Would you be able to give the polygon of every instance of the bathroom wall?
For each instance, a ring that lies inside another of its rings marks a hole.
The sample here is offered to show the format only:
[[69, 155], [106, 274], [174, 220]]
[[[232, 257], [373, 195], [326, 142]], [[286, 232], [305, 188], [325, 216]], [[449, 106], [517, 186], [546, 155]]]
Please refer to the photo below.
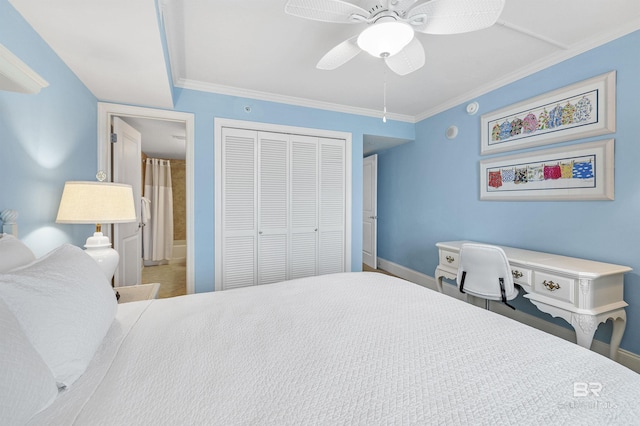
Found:
[[174, 241], [179, 240], [186, 240], [186, 160], [170, 160], [171, 168], [172, 185], [174, 214]]
[[[170, 159], [171, 174], [172, 182], [173, 205], [174, 227], [174, 232], [173, 241], [182, 241], [186, 240], [186, 160], [180, 160]], [[144, 189], [145, 179], [145, 169], [144, 162], [149, 156], [143, 152], [142, 157], [143, 166], [142, 169], [142, 186]]]

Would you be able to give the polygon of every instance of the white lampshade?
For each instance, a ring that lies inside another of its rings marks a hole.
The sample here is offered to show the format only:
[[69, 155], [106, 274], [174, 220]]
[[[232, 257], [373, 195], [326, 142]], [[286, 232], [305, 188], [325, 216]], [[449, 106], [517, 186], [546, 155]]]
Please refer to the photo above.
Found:
[[65, 184], [56, 220], [57, 223], [70, 223], [79, 224], [86, 223], [97, 224], [122, 223], [136, 221], [136, 213], [134, 204], [133, 191], [131, 185], [107, 182], [75, 181], [65, 182]]
[[108, 280], [112, 278], [119, 261], [119, 254], [112, 248], [108, 237], [101, 232], [101, 224], [134, 222], [137, 220], [132, 187], [130, 185], [108, 182], [70, 181], [65, 184], [56, 220], [57, 223], [83, 224], [96, 224], [96, 232], [85, 241], [86, 253], [93, 257], [100, 266]]
[[414, 31], [409, 24], [392, 20], [393, 21], [379, 22], [374, 24], [365, 29], [358, 37], [357, 42], [358, 46], [373, 56], [383, 58], [389, 57], [394, 55], [401, 51], [414, 37]]

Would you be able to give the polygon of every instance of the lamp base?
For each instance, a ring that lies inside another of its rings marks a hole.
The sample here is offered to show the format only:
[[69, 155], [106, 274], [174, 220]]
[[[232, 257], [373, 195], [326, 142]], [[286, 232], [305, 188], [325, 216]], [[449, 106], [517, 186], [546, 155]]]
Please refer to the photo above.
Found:
[[104, 236], [102, 232], [95, 232], [91, 237], [87, 238], [85, 246], [85, 252], [93, 258], [99, 265], [109, 282], [111, 282], [119, 261], [119, 255], [117, 251], [113, 249], [109, 237]]

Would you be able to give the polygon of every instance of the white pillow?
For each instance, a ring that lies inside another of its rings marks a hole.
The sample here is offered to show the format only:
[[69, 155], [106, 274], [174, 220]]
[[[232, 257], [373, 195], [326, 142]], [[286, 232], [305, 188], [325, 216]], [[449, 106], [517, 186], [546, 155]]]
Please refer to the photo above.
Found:
[[12, 235], [10, 234], [0, 234], [0, 273], [8, 271], [15, 268], [29, 264], [36, 259], [34, 253], [21, 241]]
[[25, 424], [30, 418], [49, 405], [56, 397], [59, 392], [53, 375], [38, 353], [28, 340], [18, 322], [4, 302], [0, 299], [0, 425], [12, 425]]
[[31, 264], [0, 275], [0, 296], [15, 316], [23, 328], [27, 337], [53, 373], [59, 387], [69, 386], [83, 373], [114, 319], [117, 305], [113, 290], [97, 262], [79, 248], [68, 244], [64, 244]]

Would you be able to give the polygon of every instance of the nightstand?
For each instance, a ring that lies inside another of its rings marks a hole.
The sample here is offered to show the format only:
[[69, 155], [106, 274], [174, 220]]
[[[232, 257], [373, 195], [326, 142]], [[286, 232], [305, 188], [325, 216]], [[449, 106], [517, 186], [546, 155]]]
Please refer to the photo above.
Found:
[[151, 283], [149, 284], [145, 284], [129, 286], [123, 286], [114, 288], [114, 291], [118, 292], [120, 296], [118, 303], [124, 303], [144, 300], [155, 299], [157, 296], [160, 285], [159, 283]]

